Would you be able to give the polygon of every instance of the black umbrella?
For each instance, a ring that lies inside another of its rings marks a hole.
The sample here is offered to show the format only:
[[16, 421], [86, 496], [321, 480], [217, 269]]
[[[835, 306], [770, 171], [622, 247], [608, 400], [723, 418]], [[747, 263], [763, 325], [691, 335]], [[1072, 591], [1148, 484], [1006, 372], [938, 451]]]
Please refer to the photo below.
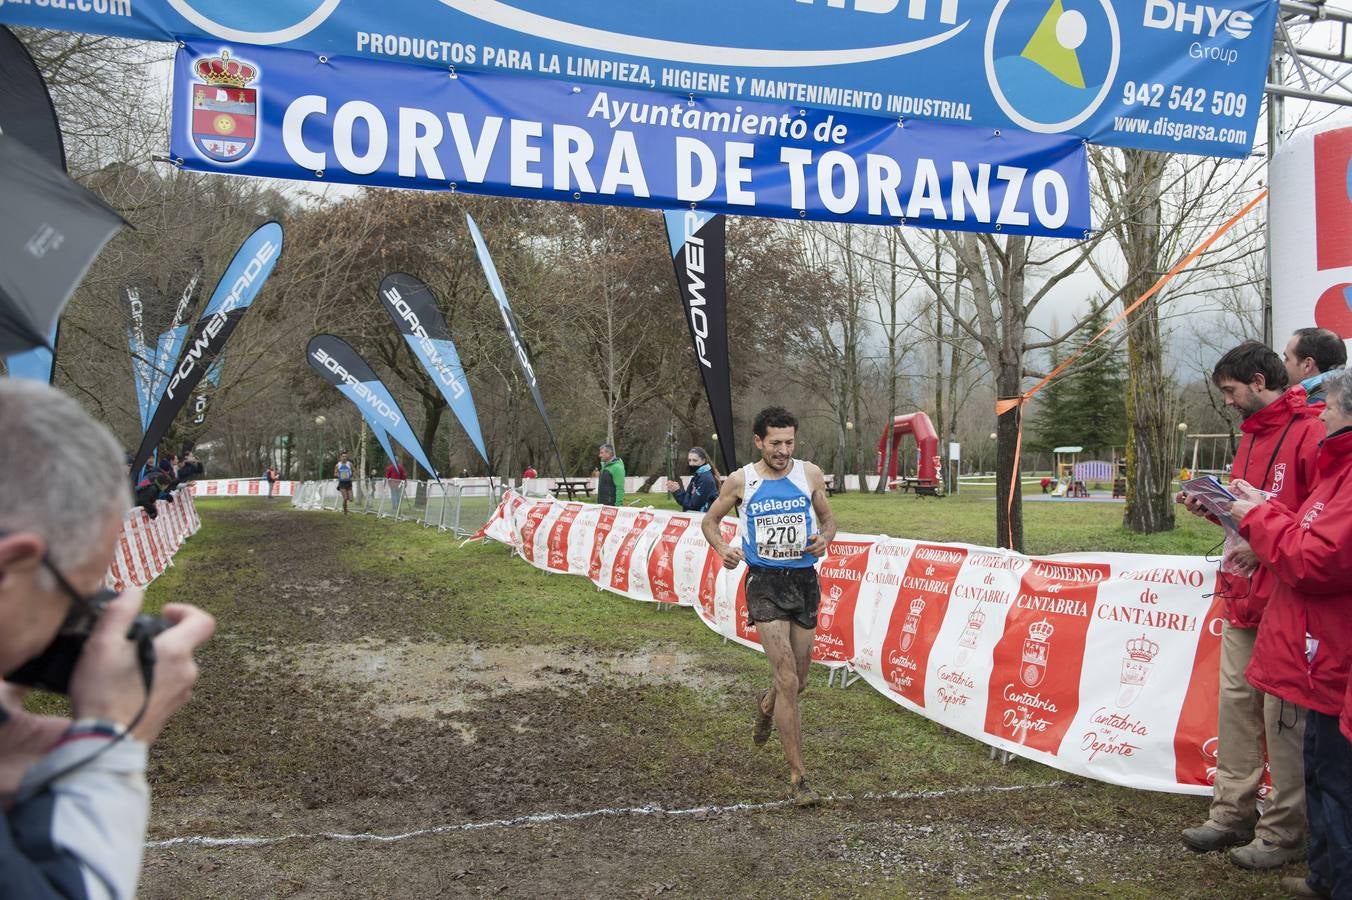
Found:
[[47, 338], [70, 297], [104, 244], [125, 222], [116, 212], [57, 168], [17, 140], [0, 133], [0, 356], [48, 345]]

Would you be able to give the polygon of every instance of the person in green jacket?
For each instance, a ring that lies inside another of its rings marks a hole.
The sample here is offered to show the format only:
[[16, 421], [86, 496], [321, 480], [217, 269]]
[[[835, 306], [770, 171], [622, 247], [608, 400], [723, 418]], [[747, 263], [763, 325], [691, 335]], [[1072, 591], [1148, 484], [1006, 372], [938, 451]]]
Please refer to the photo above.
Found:
[[623, 460], [616, 456], [613, 446], [609, 444], [603, 444], [599, 447], [598, 454], [600, 462], [597, 493], [599, 504], [619, 506], [624, 504], [625, 467]]

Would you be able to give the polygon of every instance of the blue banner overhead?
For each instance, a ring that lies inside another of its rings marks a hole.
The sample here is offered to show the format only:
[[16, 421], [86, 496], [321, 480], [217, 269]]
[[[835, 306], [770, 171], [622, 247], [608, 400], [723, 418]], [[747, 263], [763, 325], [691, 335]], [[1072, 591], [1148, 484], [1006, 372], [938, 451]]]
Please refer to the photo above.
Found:
[[410, 63], [451, 71], [486, 70], [747, 101], [776, 101], [827, 109], [1075, 135], [1108, 145], [1236, 157], [1247, 155], [1252, 144], [1279, 5], [1277, 0], [1018, 0], [647, 0], [601, 0], [564, 4], [554, 0], [134, 0], [7, 0], [0, 5], [0, 22], [164, 40], [202, 38]]
[[272, 49], [188, 43], [177, 52], [171, 153], [185, 168], [257, 176], [663, 208], [680, 207], [735, 214], [847, 221], [1081, 238], [1091, 224], [1086, 147], [1074, 137], [827, 112], [807, 107], [676, 97], [636, 90], [595, 88], [488, 74], [449, 75], [409, 66]]

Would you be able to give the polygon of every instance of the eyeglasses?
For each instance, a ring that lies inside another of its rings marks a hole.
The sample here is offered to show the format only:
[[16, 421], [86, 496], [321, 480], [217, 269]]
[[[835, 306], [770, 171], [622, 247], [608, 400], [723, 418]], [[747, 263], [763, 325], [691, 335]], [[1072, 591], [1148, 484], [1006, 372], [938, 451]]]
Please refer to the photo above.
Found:
[[[118, 596], [118, 592], [105, 586], [89, 595], [83, 595], [77, 590], [53, 563], [48, 553], [44, 552], [42, 562], [55, 579], [59, 588], [70, 600], [71, 605], [59, 633], [68, 634], [86, 634], [90, 632], [107, 604]], [[12, 532], [0, 529], [0, 538], [9, 536]]]
[[71, 607], [59, 632], [85, 634], [91, 632], [107, 604], [119, 596], [119, 592], [106, 586], [101, 587], [91, 594], [86, 596], [77, 591], [55, 566], [45, 553], [42, 561], [55, 578], [60, 588], [71, 599]]

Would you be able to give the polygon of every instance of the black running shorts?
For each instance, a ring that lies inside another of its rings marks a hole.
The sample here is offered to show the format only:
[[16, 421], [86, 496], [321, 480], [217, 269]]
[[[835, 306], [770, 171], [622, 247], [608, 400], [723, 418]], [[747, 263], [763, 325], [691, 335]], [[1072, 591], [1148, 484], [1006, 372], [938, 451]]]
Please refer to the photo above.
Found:
[[805, 629], [815, 629], [820, 599], [820, 589], [815, 567], [788, 568], [749, 566], [745, 592], [749, 624], [781, 620], [788, 620]]

